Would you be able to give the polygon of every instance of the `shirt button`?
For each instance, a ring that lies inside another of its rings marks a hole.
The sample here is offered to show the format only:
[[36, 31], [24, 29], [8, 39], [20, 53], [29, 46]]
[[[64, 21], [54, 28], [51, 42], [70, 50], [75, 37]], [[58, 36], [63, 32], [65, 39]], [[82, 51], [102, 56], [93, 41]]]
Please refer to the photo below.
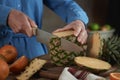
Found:
[[18, 4], [18, 8], [19, 7], [22, 5]]

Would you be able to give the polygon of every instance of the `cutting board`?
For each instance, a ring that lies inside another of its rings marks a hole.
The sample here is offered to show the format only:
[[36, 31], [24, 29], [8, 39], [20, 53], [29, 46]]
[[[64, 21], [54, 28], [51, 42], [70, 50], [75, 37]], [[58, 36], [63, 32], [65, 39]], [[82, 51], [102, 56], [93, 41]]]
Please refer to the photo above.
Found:
[[[59, 67], [52, 63], [51, 64], [51, 60], [49, 54], [46, 55], [38, 57], [39, 58], [44, 59], [48, 61], [44, 66], [39, 72], [40, 73], [38, 73], [40, 77], [49, 78], [49, 79], [58, 80], [59, 77], [64, 68], [65, 67]], [[116, 71], [118, 68], [116, 65], [114, 66], [109, 70], [105, 72], [98, 73], [97, 75], [105, 77], [109, 76], [109, 73]], [[75, 66], [69, 66], [72, 67], [77, 67]]]
[[[42, 69], [41, 69], [30, 78], [29, 80], [58, 80], [59, 77], [61, 73], [64, 68], [65, 67], [59, 67], [51, 63], [49, 54], [46, 55], [37, 57], [38, 58], [42, 59], [47, 60], [47, 63], [44, 65]], [[15, 74], [10, 73], [7, 79], [8, 80], [16, 80], [16, 76], [19, 75], [18, 73], [17, 75]], [[36, 66], [37, 66], [37, 65], [36, 64]]]
[[[42, 69], [41, 69], [30, 78], [30, 80], [58, 80], [59, 77], [61, 73], [65, 67], [59, 67], [52, 63], [51, 64], [51, 60], [49, 54], [42, 56], [37, 57], [41, 59], [47, 60], [47, 62], [43, 67]], [[118, 68], [119, 67], [113, 66], [111, 69], [105, 72], [103, 72], [96, 75], [99, 75], [105, 77], [109, 76], [109, 73], [112, 72], [116, 71]], [[15, 80], [15, 76], [17, 75], [10, 75], [8, 80], [11, 80], [9, 79], [14, 80]], [[69, 66], [75, 68], [77, 67], [75, 66]]]
[[[42, 77], [54, 80], [58, 80], [59, 77], [64, 68], [65, 67], [59, 67], [52, 63], [51, 64], [51, 60], [49, 54], [46, 55], [38, 57], [39, 58], [44, 59], [48, 61], [44, 66], [38, 73], [38, 76], [41, 77]], [[116, 65], [112, 67], [112, 68], [105, 72], [97, 73], [97, 75], [105, 77], [109, 76], [109, 73], [116, 71], [118, 68]], [[79, 66], [71, 66], [70, 67], [76, 68]]]
[[47, 62], [40, 71], [38, 71], [37, 75], [38, 73], [38, 77], [41, 77], [50, 79], [54, 80], [58, 80], [59, 77], [64, 68], [65, 67], [61, 67], [54, 65], [56, 64], [51, 63], [51, 60], [49, 54], [42, 56], [38, 57], [38, 58], [47, 60]]

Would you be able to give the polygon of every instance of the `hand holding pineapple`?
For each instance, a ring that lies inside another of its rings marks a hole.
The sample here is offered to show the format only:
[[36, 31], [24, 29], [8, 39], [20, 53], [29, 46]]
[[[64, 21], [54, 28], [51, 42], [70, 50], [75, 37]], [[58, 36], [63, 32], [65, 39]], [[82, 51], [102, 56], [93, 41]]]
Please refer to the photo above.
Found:
[[74, 30], [74, 34], [77, 38], [78, 42], [80, 42], [82, 44], [86, 43], [87, 37], [88, 37], [87, 32], [85, 28], [85, 26], [83, 22], [79, 20], [75, 20], [77, 21], [74, 21], [67, 25], [62, 28], [58, 29], [55, 31], [53, 32], [58, 32], [68, 30], [72, 30], [70, 29]]

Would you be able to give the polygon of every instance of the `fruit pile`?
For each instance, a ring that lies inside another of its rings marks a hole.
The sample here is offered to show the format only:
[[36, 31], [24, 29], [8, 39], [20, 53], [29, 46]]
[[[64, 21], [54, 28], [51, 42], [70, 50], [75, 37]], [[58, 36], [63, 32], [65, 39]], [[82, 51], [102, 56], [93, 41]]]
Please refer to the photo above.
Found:
[[8, 76], [10, 72], [14, 73], [14, 74], [18, 73], [17, 74], [22, 72], [28, 64], [28, 60], [29, 61], [27, 57], [25, 56], [23, 56], [18, 59], [17, 58], [18, 53], [15, 47], [11, 45], [4, 45], [4, 46], [0, 48], [0, 80], [5, 80]]
[[96, 23], [92, 23], [88, 26], [88, 30], [91, 31], [110, 31], [112, 29], [111, 25], [107, 24], [101, 26], [100, 24]]

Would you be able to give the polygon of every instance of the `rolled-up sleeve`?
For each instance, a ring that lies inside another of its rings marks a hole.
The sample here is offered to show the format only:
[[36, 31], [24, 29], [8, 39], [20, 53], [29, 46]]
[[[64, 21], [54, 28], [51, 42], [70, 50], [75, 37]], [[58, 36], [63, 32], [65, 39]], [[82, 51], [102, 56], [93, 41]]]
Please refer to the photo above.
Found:
[[2, 5], [0, 5], [0, 25], [7, 25], [7, 18], [11, 9], [12, 8]]
[[76, 1], [70, 0], [44, 0], [45, 5], [46, 5], [61, 17], [65, 22], [69, 23], [75, 20], [80, 20], [84, 22], [84, 24], [87, 24], [89, 20], [88, 21], [88, 17], [86, 13], [82, 8], [82, 7], [75, 2]]

